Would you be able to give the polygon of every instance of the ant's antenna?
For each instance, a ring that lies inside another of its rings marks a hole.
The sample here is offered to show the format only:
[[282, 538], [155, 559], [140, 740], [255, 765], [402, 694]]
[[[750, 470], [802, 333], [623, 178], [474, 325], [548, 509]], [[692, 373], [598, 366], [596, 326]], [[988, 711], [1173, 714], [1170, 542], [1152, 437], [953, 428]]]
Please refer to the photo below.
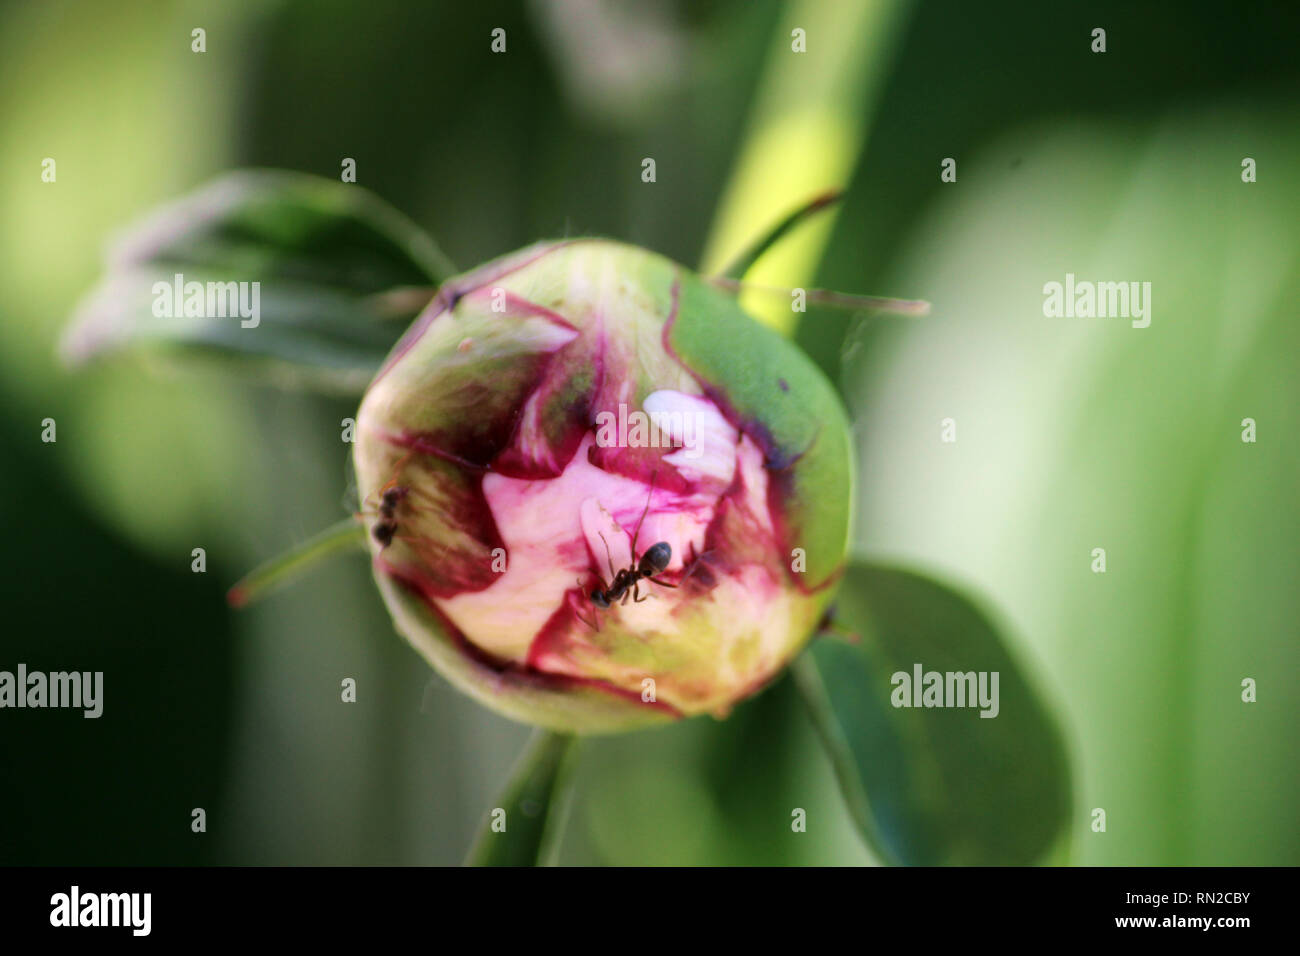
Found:
[[[617, 575], [612, 562], [612, 556], [607, 541], [602, 533], [598, 530], [598, 534], [604, 545], [607, 555], [607, 562], [611, 576], [611, 586], [614, 579]], [[603, 580], [601, 585], [604, 585]]]
[[637, 559], [636, 546], [641, 526], [648, 511], [657, 478], [657, 467], [652, 473], [652, 480], [650, 484], [645, 507], [642, 514], [639, 519], [635, 529], [631, 547], [631, 557], [634, 563]]

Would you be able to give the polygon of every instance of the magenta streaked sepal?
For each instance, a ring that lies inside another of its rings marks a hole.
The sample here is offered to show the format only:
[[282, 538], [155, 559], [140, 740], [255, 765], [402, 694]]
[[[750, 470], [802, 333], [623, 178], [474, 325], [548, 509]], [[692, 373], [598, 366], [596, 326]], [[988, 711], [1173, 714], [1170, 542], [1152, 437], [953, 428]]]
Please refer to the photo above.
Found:
[[[800, 650], [825, 610], [845, 556], [851, 483], [847, 422], [830, 385], [799, 351], [756, 323], [690, 272], [650, 252], [610, 241], [580, 240], [527, 249], [450, 282], [397, 348], [361, 403], [355, 459], [360, 491], [375, 509], [385, 489], [401, 489], [391, 544], [372, 539], [376, 577], [402, 632], [450, 680], [503, 714], [559, 730], [599, 733], [702, 712], [722, 716], [740, 699], [763, 686]], [[672, 551], [655, 581], [638, 580], [624, 604], [614, 578], [661, 541]], [[651, 414], [662, 429], [648, 436], [637, 430]], [[593, 589], [615, 597], [608, 609], [592, 601]], [[718, 337], [701, 334], [714, 321]]]

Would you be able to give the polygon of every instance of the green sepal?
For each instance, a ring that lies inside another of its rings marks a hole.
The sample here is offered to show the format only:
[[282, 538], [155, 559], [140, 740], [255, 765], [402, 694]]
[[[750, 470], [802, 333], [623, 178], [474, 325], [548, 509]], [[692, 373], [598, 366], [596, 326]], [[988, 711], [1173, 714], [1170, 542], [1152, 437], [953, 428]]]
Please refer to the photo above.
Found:
[[711, 396], [725, 403], [750, 434], [763, 443], [768, 469], [779, 490], [785, 550], [802, 549], [807, 568], [798, 577], [805, 591], [823, 587], [841, 569], [846, 555], [853, 493], [853, 466], [849, 421], [832, 384], [797, 346], [747, 315], [733, 298], [693, 274], [683, 271], [677, 315], [668, 330], [668, 344], [681, 361], [709, 388]]

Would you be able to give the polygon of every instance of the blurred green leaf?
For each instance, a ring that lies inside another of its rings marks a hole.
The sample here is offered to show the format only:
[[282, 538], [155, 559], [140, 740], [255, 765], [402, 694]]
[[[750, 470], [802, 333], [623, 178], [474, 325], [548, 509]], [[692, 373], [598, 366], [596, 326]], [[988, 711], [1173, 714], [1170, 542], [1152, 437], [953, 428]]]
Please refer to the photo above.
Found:
[[[344, 392], [361, 392], [403, 330], [433, 296], [435, 288], [455, 270], [429, 236], [387, 204], [359, 186], [302, 174], [269, 170], [245, 170], [219, 178], [190, 195], [155, 211], [122, 235], [108, 251], [106, 276], [79, 306], [63, 343], [64, 356], [75, 364], [114, 351], [147, 346], [173, 356], [215, 358], [292, 386]], [[258, 283], [257, 320], [240, 318], [238, 304], [204, 312], [225, 311], [228, 317], [181, 316], [186, 295], [156, 316], [155, 305], [163, 291], [154, 284], [174, 285], [179, 274], [185, 283]]]
[[[911, 13], [911, 0], [794, 0], [784, 5], [750, 109], [747, 132], [717, 211], [702, 270], [706, 274], [722, 274], [738, 248], [749, 248], [753, 236], [760, 235], [774, 209], [795, 207], [809, 196], [830, 189], [837, 191], [850, 178], [870, 129], [896, 40]], [[738, 257], [751, 282], [778, 286], [808, 286], [828, 240], [835, 217], [834, 210], [752, 263]], [[740, 303], [763, 324], [792, 337], [800, 317], [787, 304], [762, 295], [743, 295]], [[794, 30], [821, 43], [816, 56], [791, 56]]]
[[[847, 573], [837, 604], [835, 620], [854, 633], [848, 640], [830, 636], [818, 640], [796, 664], [795, 676], [832, 760], [851, 813], [875, 853], [887, 862], [920, 865], [961, 864], [971, 865], [1026, 864], [1040, 861], [1052, 851], [1065, 826], [1070, 806], [1069, 770], [1064, 745], [1054, 722], [989, 621], [969, 600], [924, 575], [856, 562]], [[979, 707], [893, 707], [893, 673], [904, 672], [911, 678], [918, 663], [925, 672], [996, 672], [999, 676], [996, 717], [982, 719]]]
[[[532, 866], [547, 862], [563, 821], [568, 790], [566, 760], [574, 737], [538, 729], [512, 772], [511, 779], [495, 807], [489, 812], [465, 861], [469, 866]], [[505, 828], [499, 831], [492, 829], [497, 820], [503, 820]]]

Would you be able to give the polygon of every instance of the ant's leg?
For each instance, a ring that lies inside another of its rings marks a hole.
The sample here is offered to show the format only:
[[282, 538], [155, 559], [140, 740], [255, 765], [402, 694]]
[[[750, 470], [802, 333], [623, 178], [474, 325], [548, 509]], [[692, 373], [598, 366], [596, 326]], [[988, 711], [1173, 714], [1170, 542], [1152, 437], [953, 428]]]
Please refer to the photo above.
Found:
[[636, 551], [636, 547], [640, 529], [648, 511], [657, 478], [657, 467], [652, 474], [652, 480], [649, 487], [646, 504], [635, 528], [631, 546], [631, 551], [632, 559], [634, 566], [638, 558]]
[[680, 586], [676, 584], [670, 584], [653, 577], [651, 577], [646, 580], [651, 581], [659, 586], [672, 589], [676, 589]]
[[588, 621], [575, 607], [575, 615], [582, 623], [591, 628], [594, 632], [599, 632], [599, 618], [598, 614], [593, 613], [594, 624], [590, 621]]
[[588, 627], [597, 632], [599, 631], [599, 627], [598, 623], [599, 619], [598, 615], [593, 615], [593, 619], [596, 623], [589, 622], [575, 607], [575, 617]]
[[[574, 613], [577, 618], [595, 631], [599, 632], [599, 614], [593, 610], [593, 620], [597, 623], [593, 624], [584, 617], [578, 610], [581, 600], [580, 596], [578, 600], [575, 604]], [[585, 587], [581, 578], [577, 579], [579, 595], [582, 595], [585, 591]]]
[[411, 448], [395, 462], [390, 479], [379, 489], [378, 492], [382, 498], [383, 493], [398, 486], [398, 479], [401, 471], [416, 452], [416, 449]]
[[[578, 585], [579, 595], [587, 595], [586, 586], [582, 578], [576, 579]], [[609, 587], [603, 579], [598, 574], [596, 576], [600, 586], [599, 590], [603, 592], [608, 591]]]
[[[403, 467], [417, 451], [413, 447], [396, 460], [389, 480], [378, 489], [361, 501], [362, 506], [378, 511], [379, 502], [371, 503], [370, 498], [375, 497], [381, 500], [386, 492], [398, 486], [398, 478]], [[359, 512], [356, 517], [362, 517], [366, 512]]]

